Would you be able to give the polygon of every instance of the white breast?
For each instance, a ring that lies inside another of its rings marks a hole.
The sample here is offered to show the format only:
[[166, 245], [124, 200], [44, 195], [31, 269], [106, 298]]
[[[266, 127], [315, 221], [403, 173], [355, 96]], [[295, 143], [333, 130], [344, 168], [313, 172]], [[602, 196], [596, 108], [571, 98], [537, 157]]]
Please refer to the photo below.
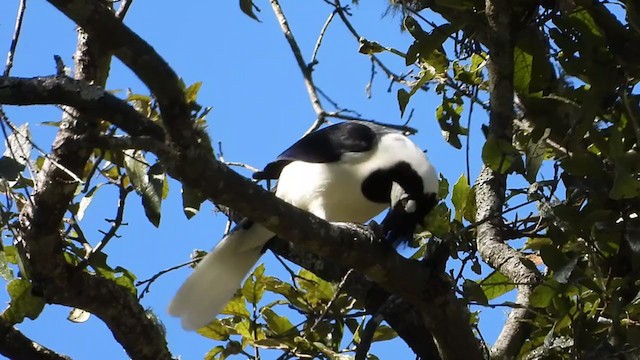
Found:
[[286, 166], [281, 173], [276, 194], [277, 196], [290, 203], [328, 221], [335, 222], [357, 222], [362, 223], [377, 215], [389, 205], [372, 202], [364, 197], [361, 190], [361, 184], [367, 175], [362, 166], [340, 163], [310, 163], [295, 161]]

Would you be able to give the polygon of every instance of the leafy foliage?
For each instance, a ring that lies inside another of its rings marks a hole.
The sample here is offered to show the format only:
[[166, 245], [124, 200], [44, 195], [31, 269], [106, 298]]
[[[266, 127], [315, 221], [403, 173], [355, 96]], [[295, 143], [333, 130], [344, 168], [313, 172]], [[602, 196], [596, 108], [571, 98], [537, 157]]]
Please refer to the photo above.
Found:
[[[476, 326], [483, 320], [483, 306], [519, 307], [511, 300], [518, 285], [498, 270], [488, 270], [477, 251], [476, 227], [483, 222], [496, 220], [502, 227], [500, 241], [516, 251], [521, 262], [542, 274], [529, 299], [529, 336], [519, 351], [518, 359], [606, 358], [618, 354], [633, 353], [640, 340], [640, 154], [640, 95], [637, 88], [640, 77], [640, 2], [631, 0], [612, 3], [583, 1], [527, 3], [514, 4], [513, 10], [520, 21], [513, 26], [514, 54], [513, 83], [517, 98], [512, 128], [502, 129], [508, 137], [482, 139], [471, 117], [479, 111], [490, 112], [488, 54], [485, 44], [486, 24], [481, 0], [392, 1], [402, 14], [402, 26], [410, 43], [406, 50], [358, 37], [358, 51], [391, 78], [400, 116], [404, 116], [409, 105], [420, 106], [417, 94], [433, 90], [441, 100], [434, 113], [444, 141], [461, 151], [472, 135], [483, 142], [481, 154], [469, 154], [497, 173], [507, 175], [505, 203], [499, 219], [476, 219], [477, 195], [469, 174], [449, 174], [449, 179], [458, 179], [451, 188], [448, 179], [441, 175], [439, 193], [442, 200], [424, 220], [423, 231], [415, 237], [412, 259], [429, 262], [437, 244], [444, 243], [450, 259], [447, 274], [442, 274], [466, 304], [478, 306], [469, 325]], [[250, 357], [260, 348], [282, 353], [284, 358], [349, 358], [367, 338], [366, 327], [373, 315], [363, 304], [337, 286], [306, 270], [290, 271], [290, 281], [268, 275], [263, 264], [256, 268], [223, 311], [223, 316], [197, 331], [200, 335], [220, 342], [205, 355], [205, 359], [223, 359], [235, 355]], [[147, 219], [157, 228], [161, 224], [162, 203], [170, 191], [163, 164], [142, 146], [116, 147], [97, 144], [82, 173], [70, 175], [80, 184], [60, 226], [65, 264], [80, 271], [112, 281], [137, 297], [136, 276], [127, 269], [108, 263], [108, 241], [118, 236], [129, 194], [139, 195]], [[17, 234], [19, 214], [34, 192], [34, 177], [47, 166], [56, 166], [47, 155], [34, 151], [29, 125], [14, 126], [3, 118], [8, 130], [0, 163], [0, 191], [6, 200], [0, 205], [0, 230], [4, 236], [0, 254], [0, 275], [6, 282], [11, 301], [1, 315], [10, 325], [38, 317], [45, 304], [23, 261], [25, 254]], [[119, 202], [99, 241], [85, 237], [83, 222], [91, 213], [95, 198], [108, 190], [119, 193]], [[181, 86], [196, 130], [204, 130], [208, 111], [196, 102], [201, 82]], [[153, 123], [161, 123], [161, 113], [154, 96], [128, 93], [124, 99]], [[205, 198], [195, 190], [182, 185], [183, 210], [187, 219], [197, 215]], [[106, 119], [96, 126], [107, 140], [141, 140], [125, 136]], [[377, 327], [370, 338], [371, 342], [394, 340], [398, 333], [385, 323]], [[376, 56], [389, 55], [400, 58], [405, 67], [394, 73]], [[258, 22], [254, 0], [239, 0], [240, 10]], [[68, 320], [84, 322], [90, 313], [73, 308]], [[330, 7], [329, 13], [349, 14], [349, 7]], [[309, 64], [304, 75], [309, 77], [314, 64]]]

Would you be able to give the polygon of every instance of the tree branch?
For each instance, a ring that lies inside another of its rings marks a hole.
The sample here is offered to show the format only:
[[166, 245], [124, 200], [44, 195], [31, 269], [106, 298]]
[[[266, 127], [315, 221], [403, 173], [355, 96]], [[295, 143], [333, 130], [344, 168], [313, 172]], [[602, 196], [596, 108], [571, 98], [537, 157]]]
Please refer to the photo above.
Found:
[[0, 317], [0, 353], [10, 359], [17, 360], [71, 360], [68, 356], [61, 355], [35, 342], [27, 337], [4, 320], [4, 318]]
[[90, 116], [91, 119], [103, 119], [112, 123], [133, 136], [139, 136], [148, 135], [161, 142], [165, 140], [165, 132], [162, 127], [145, 117], [124, 101], [105, 91], [103, 87], [67, 77], [52, 76], [48, 77], [26, 78], [9, 77], [0, 79], [0, 103], [10, 105], [60, 104], [70, 106]]
[[[418, 310], [405, 300], [400, 298], [382, 309], [382, 315], [389, 324], [408, 345], [420, 359], [440, 360], [440, 356], [432, 335], [422, 322]], [[336, 282], [341, 280], [349, 270], [341, 265], [308, 252], [301, 251], [289, 242], [279, 238], [275, 238], [268, 245], [273, 252], [300, 266], [309, 270], [326, 280]], [[351, 274], [343, 289], [347, 293], [362, 302], [369, 313], [375, 314], [379, 312], [391, 294], [384, 290], [378, 285], [357, 272]]]
[[[94, 314], [103, 320], [132, 359], [171, 359], [163, 333], [158, 325], [149, 319], [133, 293], [110, 280], [79, 270], [65, 260], [63, 251], [64, 245], [59, 229], [62, 219], [79, 183], [67, 173], [81, 174], [94, 148], [86, 139], [98, 134], [98, 120], [91, 111], [84, 112], [81, 105], [79, 109], [65, 107], [59, 131], [53, 143], [53, 151], [45, 162], [36, 182], [38, 191], [33, 195], [33, 202], [26, 205], [21, 212], [18, 242], [19, 251], [33, 285], [34, 293], [43, 297], [46, 302], [81, 308]], [[78, 43], [75, 56], [75, 77], [79, 80], [104, 86], [108, 72], [111, 58], [107, 49], [93, 36], [81, 30], [78, 35]], [[82, 93], [73, 99], [99, 103], [99, 99], [115, 100], [98, 92], [90, 92], [88, 101]], [[90, 6], [102, 7], [110, 12], [109, 8], [101, 2], [95, 0]], [[120, 109], [126, 114], [126, 106], [118, 103]], [[144, 123], [138, 116], [137, 123]], [[102, 89], [98, 85], [90, 89]], [[108, 112], [103, 105], [102, 111]]]
[[[456, 299], [450, 284], [442, 281], [432, 274], [419, 262], [403, 258], [387, 245], [377, 242], [370, 232], [360, 229], [335, 226], [285, 202], [236, 173], [215, 159], [209, 141], [203, 141], [204, 134], [197, 131], [190, 120], [181, 84], [175, 73], [150, 46], [125, 26], [102, 4], [96, 2], [48, 0], [101, 42], [137, 74], [158, 98], [164, 123], [171, 140], [177, 144], [171, 153], [157, 154], [168, 169], [169, 174], [193, 189], [197, 190], [215, 203], [228, 206], [294, 243], [302, 249], [332, 259], [347, 267], [353, 268], [375, 281], [388, 291], [400, 295], [416, 306], [422, 319], [436, 339], [444, 358], [459, 358], [482, 359], [478, 344], [469, 326], [469, 318], [467, 308]], [[166, 358], [165, 345], [157, 347], [163, 352], [156, 358]], [[158, 339], [145, 338], [146, 342], [152, 344]]]
[[192, 146], [191, 140], [199, 137], [190, 117], [190, 112], [184, 93], [184, 84], [175, 72], [157, 52], [145, 41], [123, 23], [103, 1], [64, 0], [50, 0], [48, 1], [77, 24], [85, 31], [99, 41], [104, 50], [111, 52], [136, 74], [149, 88], [157, 99], [162, 115], [162, 120], [167, 126], [171, 139], [179, 146], [185, 148]]
[[[531, 292], [538, 279], [539, 274], [534, 270], [535, 266], [504, 242], [502, 233], [503, 225], [501, 217], [495, 215], [500, 213], [504, 204], [507, 176], [494, 171], [485, 165], [477, 179], [475, 187], [477, 203], [476, 219], [489, 219], [477, 227], [477, 245], [479, 254], [488, 264], [508, 277], [511, 282], [517, 284], [518, 293], [516, 303], [522, 307], [512, 310], [507, 321], [491, 351], [491, 357], [497, 359], [510, 359], [515, 358], [531, 330], [525, 320], [532, 317], [533, 313], [527, 309]], [[491, 108], [488, 135], [489, 140], [493, 139], [511, 142], [514, 98], [513, 72], [514, 42], [512, 36], [513, 27], [512, 20], [512, 4], [507, 0], [486, 0], [486, 14], [488, 22], [488, 33], [487, 44], [490, 56], [488, 64], [490, 101]]]
[[274, 12], [286, 39], [292, 51], [303, 76], [305, 85], [313, 108], [316, 114], [317, 119], [311, 127], [306, 131], [305, 135], [319, 128], [325, 121], [325, 112], [318, 96], [316, 87], [313, 81], [312, 74], [314, 63], [307, 64], [304, 59], [296, 40], [289, 26], [278, 0], [270, 0], [271, 5]]

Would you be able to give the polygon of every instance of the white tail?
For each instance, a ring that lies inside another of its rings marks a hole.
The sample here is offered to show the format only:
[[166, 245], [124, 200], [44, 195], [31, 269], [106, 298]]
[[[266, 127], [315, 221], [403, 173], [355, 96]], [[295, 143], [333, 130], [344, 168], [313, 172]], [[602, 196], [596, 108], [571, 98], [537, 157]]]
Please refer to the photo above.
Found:
[[252, 224], [247, 230], [239, 227], [226, 236], [213, 250], [202, 259], [193, 272], [181, 287], [171, 302], [168, 311], [171, 315], [181, 318], [182, 327], [188, 330], [194, 330], [204, 326], [214, 319], [232, 297], [248, 273], [255, 264], [261, 255], [263, 246], [274, 234], [257, 224]]

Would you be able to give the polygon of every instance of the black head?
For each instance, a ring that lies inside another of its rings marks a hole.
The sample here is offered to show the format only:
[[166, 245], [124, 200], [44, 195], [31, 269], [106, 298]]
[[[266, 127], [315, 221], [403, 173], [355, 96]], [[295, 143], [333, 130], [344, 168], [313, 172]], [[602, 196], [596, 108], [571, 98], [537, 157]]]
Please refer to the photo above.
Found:
[[392, 189], [392, 205], [382, 223], [383, 229], [386, 239], [390, 241], [395, 245], [410, 243], [418, 225], [422, 224], [426, 215], [437, 205], [436, 193], [419, 193], [412, 195], [406, 193], [399, 187], [395, 195], [396, 199], [393, 199], [394, 195], [394, 191]]

